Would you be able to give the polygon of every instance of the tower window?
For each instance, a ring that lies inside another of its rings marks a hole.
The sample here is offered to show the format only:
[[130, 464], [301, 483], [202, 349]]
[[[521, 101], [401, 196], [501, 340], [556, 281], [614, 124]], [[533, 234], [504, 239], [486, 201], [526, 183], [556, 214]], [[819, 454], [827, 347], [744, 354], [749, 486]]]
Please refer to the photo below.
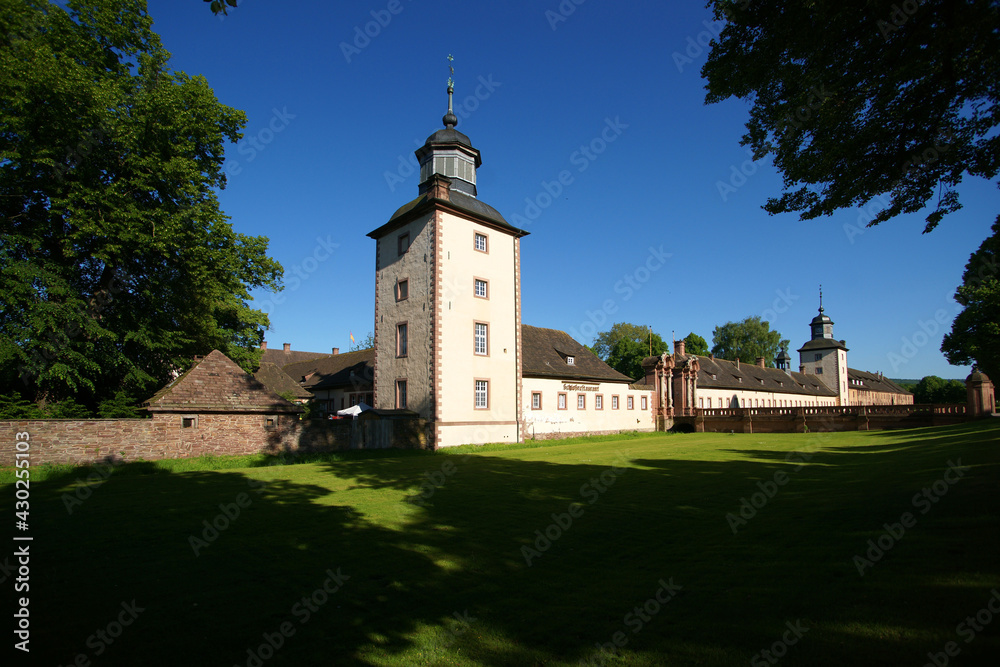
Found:
[[822, 354], [820, 353], [815, 353], [814, 356], [814, 361], [818, 362], [822, 360]]
[[488, 252], [488, 239], [487, 235], [476, 232], [474, 235], [474, 246], [475, 250], [482, 252]]
[[823, 370], [822, 366], [817, 366], [816, 370], [816, 374], [819, 375], [819, 374], [823, 374]]
[[397, 283], [396, 295], [397, 301], [400, 301], [408, 299], [408, 280], [399, 280]]
[[397, 245], [398, 255], [402, 255], [406, 252], [410, 245], [410, 237], [408, 232], [398, 236]]
[[474, 281], [474, 293], [475, 297], [487, 299], [488, 297], [488, 281], [482, 279], [476, 278]]
[[398, 323], [396, 332], [397, 336], [396, 355], [398, 357], [406, 357], [408, 352], [408, 323]]
[[400, 379], [396, 381], [396, 409], [405, 409], [407, 406], [407, 379]]

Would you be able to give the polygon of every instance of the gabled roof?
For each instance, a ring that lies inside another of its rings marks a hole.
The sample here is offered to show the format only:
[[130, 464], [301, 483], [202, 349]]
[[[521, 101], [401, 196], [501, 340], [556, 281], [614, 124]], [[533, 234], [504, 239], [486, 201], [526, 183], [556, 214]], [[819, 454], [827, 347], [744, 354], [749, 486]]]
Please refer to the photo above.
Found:
[[283, 368], [284, 372], [306, 389], [313, 392], [317, 390], [350, 387], [369, 392], [373, 387], [375, 348], [369, 348], [288, 365]]
[[[522, 374], [526, 377], [535, 377], [632, 383], [633, 379], [615, 370], [563, 331], [522, 325]], [[567, 356], [573, 356], [573, 366], [567, 363]]]
[[290, 364], [304, 361], [318, 359], [331, 356], [329, 352], [325, 353], [301, 351], [295, 350], [288, 350], [267, 348], [263, 352], [261, 360], [261, 364], [268, 363], [272, 363], [280, 367]]
[[891, 393], [906, 395], [913, 395], [907, 391], [891, 380], [880, 375], [854, 369], [848, 368], [849, 389], [864, 391]]
[[831, 338], [815, 338], [806, 342], [802, 347], [796, 351], [800, 353], [804, 351], [833, 349], [841, 349], [845, 351], [849, 351], [845, 343]]
[[300, 399], [308, 399], [312, 397], [312, 393], [302, 387], [280, 367], [276, 364], [272, 363], [264, 362], [254, 375], [255, 378], [269, 388], [270, 390], [279, 395], [286, 393], [290, 393]]
[[273, 392], [218, 350], [213, 350], [210, 354], [195, 362], [192, 367], [154, 395], [145, 405], [150, 412], [222, 412], [279, 413], [302, 412], [302, 408], [291, 403]]
[[387, 223], [367, 234], [370, 238], [377, 238], [433, 209], [435, 205], [452, 208], [475, 218], [495, 228], [520, 238], [530, 233], [515, 227], [506, 221], [496, 209], [475, 197], [468, 195], [457, 190], [449, 190], [447, 200], [434, 197], [432, 191], [427, 191], [396, 210]]
[[699, 388], [711, 388], [788, 393], [816, 396], [837, 396], [836, 392], [832, 390], [816, 375], [793, 372], [789, 374], [781, 369], [761, 367], [754, 364], [741, 363], [738, 368], [735, 362], [716, 358], [698, 356], [700, 369], [697, 382]]

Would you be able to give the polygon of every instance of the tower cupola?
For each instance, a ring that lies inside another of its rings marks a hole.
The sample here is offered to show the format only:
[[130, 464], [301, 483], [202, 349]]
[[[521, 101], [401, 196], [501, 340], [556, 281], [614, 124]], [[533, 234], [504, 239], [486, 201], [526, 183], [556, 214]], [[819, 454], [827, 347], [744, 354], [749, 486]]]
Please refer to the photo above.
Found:
[[[458, 123], [458, 119], [453, 110], [454, 80], [449, 76], [447, 89], [448, 99], [448, 109], [442, 120], [445, 127], [429, 136], [424, 145], [415, 151], [420, 167], [419, 193], [423, 195], [430, 187], [433, 175], [442, 175], [451, 179], [450, 189], [462, 192], [474, 197], [477, 195], [476, 180], [476, 170], [481, 164], [480, 152], [473, 147], [468, 137], [455, 129]], [[454, 75], [454, 69], [450, 68], [451, 74]], [[449, 61], [453, 60], [449, 54]]]
[[819, 314], [811, 320], [811, 337], [813, 340], [822, 338], [831, 339], [833, 338], [832, 328], [834, 323], [829, 317], [825, 315], [822, 303], [822, 288], [820, 285], [820, 297]]

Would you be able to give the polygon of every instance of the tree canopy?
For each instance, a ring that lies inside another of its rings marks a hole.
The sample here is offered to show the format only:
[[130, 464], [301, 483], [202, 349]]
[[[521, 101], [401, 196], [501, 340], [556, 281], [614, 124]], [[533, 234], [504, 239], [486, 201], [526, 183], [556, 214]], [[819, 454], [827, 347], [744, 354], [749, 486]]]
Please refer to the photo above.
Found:
[[933, 201], [924, 232], [932, 230], [945, 215], [961, 208], [956, 188], [966, 174], [993, 180], [1000, 169], [1000, 135], [995, 131], [1000, 120], [1000, 4], [989, 0], [900, 2], [896, 0], [843, 0], [751, 2], [747, 0], [708, 0], [716, 18], [726, 22], [701, 72], [707, 80], [707, 103], [738, 97], [751, 103], [743, 144], [752, 148], [754, 160], [770, 156], [784, 177], [784, 193], [765, 202], [768, 213], [799, 212], [802, 219], [812, 219], [841, 209], [867, 205], [861, 219], [870, 226], [904, 213], [917, 212]]
[[648, 352], [648, 343], [651, 329], [647, 326], [621, 322], [613, 324], [608, 331], [598, 333], [590, 349], [602, 360], [607, 361], [616, 343], [621, 340], [627, 340], [646, 343]]
[[649, 356], [657, 356], [669, 351], [667, 345], [658, 334], [652, 333], [650, 343], [650, 336], [647, 329], [647, 335], [641, 340], [622, 338], [616, 341], [606, 361], [614, 369], [635, 380], [640, 380], [645, 376], [645, 372], [641, 364], [643, 359]]
[[914, 397], [914, 402], [919, 404], [942, 403], [967, 403], [967, 391], [965, 383], [959, 380], [946, 380], [936, 376], [924, 376], [912, 390]]
[[753, 363], [758, 357], [764, 357], [767, 366], [773, 367], [777, 355], [782, 348], [787, 348], [790, 340], [782, 339], [779, 332], [771, 330], [768, 322], [761, 320], [760, 316], [750, 316], [739, 322], [730, 322], [714, 328], [712, 354], [717, 357], [729, 360], [740, 360]]
[[704, 338], [697, 334], [691, 332], [683, 339], [685, 343], [685, 353], [703, 356], [708, 356], [710, 352], [707, 342]]
[[39, 404], [72, 396], [93, 408], [123, 391], [142, 399], [190, 363], [191, 356], [219, 349], [249, 371], [259, 360], [258, 346], [269, 319], [249, 306], [251, 288], [280, 289], [281, 266], [267, 256], [267, 239], [236, 233], [220, 209], [214, 189], [224, 187], [224, 143], [240, 140], [245, 114], [220, 103], [205, 79], [172, 70], [143, 0], [73, 0], [63, 8], [53, 3], [3, 0], [0, 15], [0, 216], [5, 220], [0, 241], [0, 388], [15, 390]]
[[964, 307], [954, 320], [951, 331], [944, 336], [941, 349], [950, 363], [958, 365], [975, 364], [995, 382], [1000, 382], [1000, 271], [1000, 215], [992, 226], [992, 233], [971, 256], [963, 274], [962, 283], [957, 290], [955, 300]]

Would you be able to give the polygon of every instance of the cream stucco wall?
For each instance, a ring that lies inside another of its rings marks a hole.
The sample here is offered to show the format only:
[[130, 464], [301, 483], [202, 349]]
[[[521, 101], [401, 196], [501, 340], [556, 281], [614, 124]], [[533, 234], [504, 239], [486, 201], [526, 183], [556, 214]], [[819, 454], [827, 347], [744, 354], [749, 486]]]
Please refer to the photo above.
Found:
[[[439, 446], [470, 443], [517, 441], [519, 416], [517, 399], [518, 379], [517, 343], [519, 335], [516, 316], [517, 300], [516, 240], [513, 235], [447, 212], [440, 212], [438, 220], [439, 237], [438, 244], [441, 289], [439, 306], [440, 320], [435, 343], [438, 347], [440, 371], [439, 424]], [[475, 327], [476, 322], [486, 324], [488, 329], [488, 349], [485, 355], [474, 353]], [[477, 408], [475, 404], [475, 384], [478, 379], [488, 381], [488, 408]], [[477, 278], [488, 282], [488, 299], [475, 296], [473, 281]], [[476, 233], [485, 235], [488, 240], [486, 253], [475, 249], [474, 237]]]
[[[603, 383], [543, 378], [524, 378], [522, 403], [527, 437], [540, 436], [556, 433], [571, 433], [613, 431], [652, 431], [655, 427], [652, 410], [653, 391], [633, 390], [625, 383]], [[532, 409], [532, 393], [541, 393], [541, 409]], [[558, 394], [566, 394], [566, 409], [558, 409]], [[585, 395], [585, 410], [579, 410], [577, 396]], [[596, 409], [596, 398], [599, 394], [603, 399], [603, 410]], [[618, 396], [618, 409], [613, 409], [613, 396]], [[633, 410], [628, 409], [628, 396], [633, 397]], [[642, 410], [642, 397], [646, 398], [647, 410]]]

